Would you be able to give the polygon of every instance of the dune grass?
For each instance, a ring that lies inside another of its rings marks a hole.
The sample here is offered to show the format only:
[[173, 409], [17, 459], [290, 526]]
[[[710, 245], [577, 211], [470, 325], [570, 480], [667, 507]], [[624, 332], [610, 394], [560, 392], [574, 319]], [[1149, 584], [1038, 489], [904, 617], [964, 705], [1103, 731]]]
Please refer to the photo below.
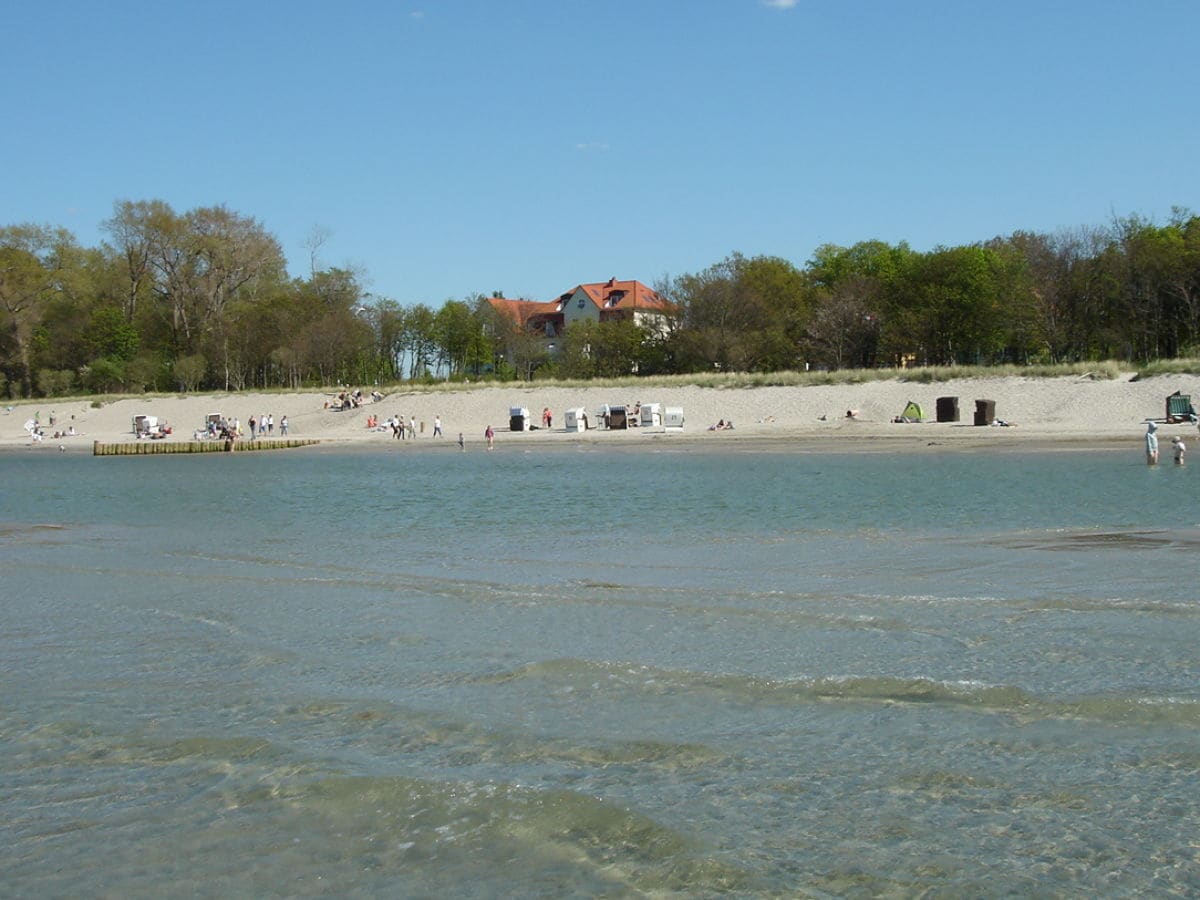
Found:
[[[958, 380], [1013, 377], [1028, 378], [1059, 378], [1070, 377], [1109, 380], [1125, 377], [1144, 378], [1168, 375], [1200, 375], [1200, 358], [1191, 357], [1157, 361], [1139, 366], [1113, 361], [1084, 362], [1023, 366], [944, 366], [903, 369], [847, 369], [832, 371], [788, 371], [764, 373], [730, 372], [712, 372], [587, 380], [536, 379], [528, 382], [476, 381], [401, 382], [378, 387], [385, 394], [414, 394], [451, 393], [489, 387], [512, 389], [565, 388], [613, 388], [637, 390], [694, 386], [713, 390], [777, 386], [792, 387], [859, 384], [892, 380], [904, 383], [929, 384]], [[77, 403], [95, 407], [135, 397], [151, 401], [157, 397], [185, 397], [177, 392], [152, 392], [143, 394], [114, 394], [10, 400], [9, 405], [35, 405], [64, 407]], [[309, 392], [337, 393], [341, 388], [333, 386], [307, 386], [300, 388], [249, 388], [247, 392], [280, 395]], [[224, 396], [223, 391], [201, 391], [191, 396]]]
[[928, 367], [908, 369], [846, 369], [834, 371], [788, 371], [764, 373], [729, 372], [712, 372], [640, 377], [636, 376], [595, 380], [541, 379], [528, 382], [499, 382], [485, 381], [474, 384], [440, 383], [435, 385], [402, 384], [389, 387], [392, 392], [428, 392], [461, 390], [484, 386], [536, 388], [573, 388], [606, 387], [635, 389], [661, 387], [695, 387], [721, 389], [779, 386], [792, 387], [857, 384], [893, 380], [905, 383], [935, 383], [953, 380], [1007, 377], [1039, 378], [1080, 377], [1108, 380], [1128, 375], [1132, 370], [1114, 361], [1034, 366], [974, 366]]
[[1200, 357], [1190, 357], [1155, 361], [1141, 366], [1138, 371], [1138, 377], [1150, 377], [1163, 375], [1200, 374]]

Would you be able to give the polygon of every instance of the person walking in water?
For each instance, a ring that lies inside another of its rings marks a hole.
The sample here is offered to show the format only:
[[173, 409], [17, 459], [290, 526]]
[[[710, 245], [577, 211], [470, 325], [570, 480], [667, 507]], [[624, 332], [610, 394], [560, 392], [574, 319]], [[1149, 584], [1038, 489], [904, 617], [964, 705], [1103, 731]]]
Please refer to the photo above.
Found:
[[1157, 426], [1155, 422], [1149, 422], [1145, 436], [1145, 446], [1146, 450], [1147, 464], [1151, 466], [1157, 465], [1158, 461], [1159, 453], [1158, 439], [1156, 434]]
[[458, 436], [458, 445], [461, 451], [465, 452], [465, 442], [464, 435], [461, 431]]
[[1172, 438], [1173, 452], [1174, 461], [1176, 465], [1183, 465], [1186, 451], [1186, 447], [1182, 437], [1178, 435]]

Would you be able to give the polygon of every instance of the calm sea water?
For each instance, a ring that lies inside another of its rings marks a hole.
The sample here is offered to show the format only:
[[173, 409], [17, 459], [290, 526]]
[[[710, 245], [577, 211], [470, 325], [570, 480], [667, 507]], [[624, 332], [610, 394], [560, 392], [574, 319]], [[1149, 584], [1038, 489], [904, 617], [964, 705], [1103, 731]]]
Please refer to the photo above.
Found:
[[35, 453], [0, 456], [0, 895], [36, 897], [287, 896], [1193, 896], [1200, 892], [1200, 467], [1147, 469], [1136, 442], [1122, 452], [865, 454], [638, 452], [595, 446], [525, 452], [502, 442], [499, 451], [292, 452], [134, 459]]

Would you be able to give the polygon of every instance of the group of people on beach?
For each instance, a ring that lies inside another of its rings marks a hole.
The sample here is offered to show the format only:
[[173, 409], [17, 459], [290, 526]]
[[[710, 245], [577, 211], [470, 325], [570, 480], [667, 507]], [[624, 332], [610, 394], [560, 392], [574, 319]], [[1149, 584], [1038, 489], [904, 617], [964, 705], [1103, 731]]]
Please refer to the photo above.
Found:
[[[257, 437], [262, 438], [274, 435], [275, 425], [273, 414], [264, 414], [256, 418], [252, 415], [248, 421], [251, 441]], [[288, 435], [288, 422], [287, 417], [283, 416], [280, 423], [280, 436]]]
[[[373, 414], [367, 417], [366, 427], [371, 430], [382, 431], [391, 430], [394, 438], [399, 440], [410, 439], [415, 439], [418, 432], [417, 422], [414, 416], [409, 416], [407, 420], [401, 413], [387, 419], [380, 423], [378, 416]], [[433, 424], [432, 437], [443, 437], [443, 428], [440, 416], [435, 416]], [[423, 432], [425, 423], [423, 421], [419, 429]]]
[[226, 418], [222, 416], [218, 419], [208, 419], [205, 428], [205, 436], [228, 441], [236, 440], [241, 434], [241, 428], [240, 421], [236, 417]]
[[[236, 417], [222, 417], [206, 421], [204, 432], [197, 432], [194, 436], [197, 440], [203, 437], [214, 438], [228, 441], [240, 439], [243, 435], [241, 420]], [[263, 414], [257, 417], [252, 415], [247, 422], [250, 440], [262, 439], [275, 435], [275, 422], [273, 414]], [[279, 436], [284, 437], [289, 434], [289, 420], [285, 414], [279, 421]]]
[[[356, 409], [368, 402], [361, 389], [356, 389], [352, 391], [346, 389], [339, 392], [333, 402], [326, 401], [324, 408], [338, 411], [348, 409]], [[384, 397], [377, 389], [370, 393], [370, 402], [380, 402]]]
[[[1145, 434], [1145, 443], [1147, 464], [1151, 466], [1157, 465], [1159, 460], [1159, 447], [1157, 433], [1157, 423], [1152, 421], [1147, 423], [1147, 430]], [[1186, 449], [1185, 443], [1180, 435], [1174, 435], [1172, 439], [1172, 452], [1174, 463], [1179, 466], [1184, 464]]]
[[[40, 411], [37, 411], [31, 419], [25, 423], [25, 430], [29, 433], [32, 443], [38, 443], [46, 438], [46, 426], [42, 424]], [[65, 429], [59, 428], [54, 431], [52, 437], [56, 440], [80, 434], [72, 423]], [[49, 417], [48, 422], [49, 427], [53, 428], [58, 424], [56, 413], [52, 412]], [[6, 413], [12, 411], [13, 407], [6, 407]], [[74, 414], [70, 418], [74, 420]]]

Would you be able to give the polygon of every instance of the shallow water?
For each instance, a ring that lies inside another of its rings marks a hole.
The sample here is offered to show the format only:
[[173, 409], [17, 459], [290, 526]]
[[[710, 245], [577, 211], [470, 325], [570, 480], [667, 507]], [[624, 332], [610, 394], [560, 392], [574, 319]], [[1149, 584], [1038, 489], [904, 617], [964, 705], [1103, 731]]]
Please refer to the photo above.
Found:
[[41, 454], [0, 456], [0, 680], [0, 893], [16, 896], [307, 895], [370, 896], [804, 896], [1193, 895], [1200, 890], [1200, 730], [1197, 469], [1148, 468], [1131, 452], [857, 454], [636, 452], [593, 446], [578, 450], [315, 452], [107, 459]]

